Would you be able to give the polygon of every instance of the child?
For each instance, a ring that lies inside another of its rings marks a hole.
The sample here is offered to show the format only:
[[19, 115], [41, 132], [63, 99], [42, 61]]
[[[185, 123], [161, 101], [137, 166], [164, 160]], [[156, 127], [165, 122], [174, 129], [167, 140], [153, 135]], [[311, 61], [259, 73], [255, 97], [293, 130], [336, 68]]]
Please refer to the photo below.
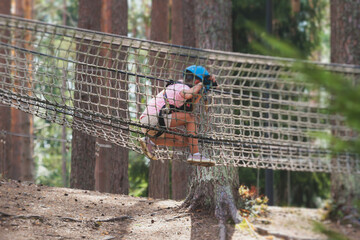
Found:
[[[181, 81], [174, 83], [167, 84], [166, 88], [149, 101], [147, 107], [140, 117], [140, 123], [155, 128], [160, 128], [176, 131], [176, 127], [181, 126], [185, 126], [187, 134], [196, 136], [196, 125], [195, 118], [191, 112], [194, 104], [198, 103], [201, 97], [200, 91], [205, 92], [212, 86], [217, 86], [214, 76], [210, 75], [204, 67], [193, 65], [185, 69], [184, 74], [184, 82]], [[208, 158], [199, 153], [198, 138], [186, 137], [174, 134], [166, 133], [164, 131], [142, 128], [142, 132], [147, 136], [140, 139], [140, 143], [145, 154], [152, 160], [157, 160], [153, 153], [153, 149], [155, 145], [182, 147], [189, 147], [190, 151], [187, 162], [191, 164], [205, 166], [214, 166], [216, 162]], [[196, 85], [192, 86], [193, 82]]]

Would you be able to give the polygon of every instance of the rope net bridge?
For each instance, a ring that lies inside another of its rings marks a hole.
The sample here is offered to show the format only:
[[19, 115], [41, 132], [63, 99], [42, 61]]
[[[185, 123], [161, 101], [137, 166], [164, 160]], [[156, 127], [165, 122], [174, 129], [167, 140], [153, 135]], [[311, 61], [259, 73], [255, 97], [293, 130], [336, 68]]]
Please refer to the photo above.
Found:
[[[44, 119], [76, 129], [136, 151], [142, 152], [138, 140], [144, 136], [141, 128], [157, 130], [148, 124], [141, 124], [139, 118], [150, 99], [163, 90], [168, 80], [177, 81], [182, 78], [184, 69], [191, 65], [202, 65], [217, 78], [218, 88], [211, 90], [201, 99], [192, 113], [197, 123], [197, 134], [193, 135], [183, 128], [165, 129], [166, 133], [198, 139], [200, 151], [221, 165], [301, 171], [341, 172], [360, 173], [360, 163], [357, 155], [350, 153], [333, 153], [328, 144], [314, 133], [335, 133], [344, 139], [354, 138], [354, 132], [346, 127], [341, 116], [331, 115], [327, 107], [329, 96], [322, 91], [314, 89], [310, 84], [296, 80], [297, 73], [291, 69], [292, 60], [191, 48], [144, 40], [135, 39], [81, 29], [54, 25], [4, 15], [0, 15], [0, 99], [2, 103], [29, 113]], [[189, 153], [189, 147], [175, 147], [157, 146], [155, 152], [156, 158], [184, 161]], [[343, 74], [357, 81], [360, 74], [360, 69], [352, 66], [340, 65], [320, 65], [336, 73]]]

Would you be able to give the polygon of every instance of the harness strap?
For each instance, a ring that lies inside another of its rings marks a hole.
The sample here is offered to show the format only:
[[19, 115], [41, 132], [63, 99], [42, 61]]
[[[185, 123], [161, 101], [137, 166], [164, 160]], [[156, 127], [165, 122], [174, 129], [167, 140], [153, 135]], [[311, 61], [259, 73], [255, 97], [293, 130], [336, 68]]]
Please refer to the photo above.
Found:
[[164, 121], [163, 112], [164, 107], [165, 109], [165, 104], [160, 111], [158, 117], [158, 124], [160, 128], [160, 129], [154, 137], [156, 138], [161, 136], [164, 132], [164, 131], [166, 128], [165, 119]]
[[163, 94], [165, 102], [165, 104], [166, 108], [171, 109], [171, 104], [170, 106], [169, 100], [166, 93], [166, 89], [165, 87]]
[[163, 97], [164, 95], [165, 104], [161, 109], [158, 116], [158, 124], [161, 129], [158, 132], [154, 137], [159, 137], [164, 133], [164, 129], [166, 129], [166, 126], [164, 118], [164, 113], [166, 110], [166, 114], [170, 114], [175, 111], [192, 111], [192, 105], [189, 100], [192, 100], [190, 99], [188, 100], [180, 107], [179, 108], [174, 105], [170, 104], [168, 97], [166, 93], [166, 88], [164, 88]]

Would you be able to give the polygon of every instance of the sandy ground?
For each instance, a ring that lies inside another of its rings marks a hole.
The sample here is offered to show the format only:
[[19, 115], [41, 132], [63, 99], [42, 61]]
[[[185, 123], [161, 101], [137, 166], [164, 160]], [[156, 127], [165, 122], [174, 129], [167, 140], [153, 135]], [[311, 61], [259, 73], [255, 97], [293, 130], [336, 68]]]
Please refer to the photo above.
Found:
[[[6, 181], [1, 179], [0, 184], [0, 240], [61, 239], [94, 239], [98, 240], [115, 239], [206, 239], [218, 239], [218, 224], [216, 219], [210, 214], [200, 211], [191, 213], [179, 208], [181, 202], [169, 200], [156, 200], [119, 195], [64, 188], [56, 188], [36, 185], [28, 182]], [[232, 223], [227, 224], [228, 239], [327, 239], [325, 235], [313, 231], [312, 221], [321, 219], [322, 211], [315, 209], [293, 208], [270, 207], [268, 215], [251, 221], [252, 229], [245, 224], [240, 227], [236, 227]], [[337, 227], [331, 226], [352, 239], [360, 239], [360, 232], [350, 227]]]

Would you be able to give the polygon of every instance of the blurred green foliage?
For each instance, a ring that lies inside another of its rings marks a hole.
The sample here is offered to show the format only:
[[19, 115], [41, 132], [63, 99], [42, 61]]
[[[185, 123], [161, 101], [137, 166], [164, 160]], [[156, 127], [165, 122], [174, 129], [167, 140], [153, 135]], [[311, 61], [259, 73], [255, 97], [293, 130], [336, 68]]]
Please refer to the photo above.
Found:
[[[296, 77], [296, 81], [302, 81], [306, 83], [310, 83], [312, 87], [311, 91], [319, 93], [316, 100], [327, 109], [324, 113], [337, 114], [344, 117], [344, 121], [335, 123], [345, 125], [351, 129], [345, 136], [345, 132], [333, 131], [318, 133], [315, 132], [309, 133], [321, 140], [329, 146], [334, 154], [341, 152], [347, 152], [351, 154], [360, 154], [360, 141], [358, 133], [360, 132], [360, 85], [354, 80], [360, 76], [352, 74], [341, 75], [332, 69], [340, 66], [335, 64], [324, 67], [305, 60], [307, 59], [301, 54], [301, 50], [292, 45], [278, 39], [274, 36], [270, 36], [258, 27], [253, 27], [254, 32], [257, 36], [259, 41], [252, 45], [256, 49], [260, 52], [264, 51], [268, 54], [273, 55], [290, 58], [297, 59], [292, 66], [292, 71], [297, 72]], [[291, 180], [295, 176], [297, 185], [292, 185], [294, 190], [300, 186], [301, 193], [293, 192], [293, 203], [303, 198], [302, 202], [307, 206], [312, 206], [311, 199], [330, 197], [330, 175], [315, 173], [306, 178], [303, 178], [303, 173], [292, 173]], [[342, 180], [342, 187], [337, 191], [341, 191], [336, 199], [331, 199], [337, 203], [333, 212], [342, 214], [349, 200], [348, 196], [360, 196], [360, 189], [356, 185], [358, 176], [347, 177], [338, 175]], [[357, 206], [356, 197], [352, 204], [352, 206]], [[261, 43], [265, 42], [269, 45], [265, 48]]]
[[[55, 24], [63, 25], [63, 15], [64, 9], [63, 0], [34, 0], [35, 18], [37, 20]], [[66, 25], [76, 27], [78, 18], [78, 8], [79, 0], [66, 0], [66, 9], [65, 13], [66, 17]]]
[[[287, 0], [277, 0], [272, 2], [272, 14], [273, 18], [272, 23], [272, 34], [283, 41], [290, 43], [302, 52], [305, 57], [309, 56], [317, 49], [321, 46], [321, 40], [324, 40], [324, 17], [326, 14], [326, 10], [329, 3], [325, 0], [300, 0], [299, 12], [292, 8], [291, 1]], [[256, 25], [265, 27], [266, 23], [266, 1], [262, 0], [232, 0], [233, 8], [232, 14], [233, 18], [233, 51], [238, 52], [257, 54], [265, 54], [253, 48], [250, 44], [257, 38], [253, 33], [252, 26], [248, 24], [250, 22]]]
[[[36, 183], [51, 186], [56, 186], [63, 187], [62, 174], [62, 151], [61, 153], [62, 137], [61, 135], [62, 131], [62, 126], [55, 124], [51, 124], [51, 123], [39, 118], [34, 118], [34, 131], [37, 138], [34, 141], [34, 156], [36, 172]], [[66, 159], [67, 163], [67, 169], [69, 174], [70, 168], [71, 141], [67, 141], [66, 145], [67, 147]], [[67, 135], [71, 137], [71, 133], [70, 129], [67, 129]]]
[[[128, 32], [130, 37], [145, 39], [149, 36], [150, 32], [151, 20], [151, 0], [129, 0], [128, 3], [129, 10], [128, 13]], [[141, 2], [141, 4], [137, 3]]]
[[320, 222], [316, 221], [313, 221], [313, 227], [314, 231], [321, 233], [327, 236], [327, 239], [332, 240], [349, 240], [349, 238], [335, 231], [330, 229]]
[[143, 197], [147, 197], [148, 193], [148, 176], [149, 160], [145, 159], [144, 156], [133, 151], [130, 151], [129, 156], [130, 161], [129, 162], [129, 168], [128, 172], [129, 178], [129, 183], [130, 187], [129, 191], [129, 195]]
[[[291, 204], [295, 206], [308, 207], [312, 208], [316, 208], [321, 206], [324, 199], [330, 199], [330, 174], [326, 173], [304, 172], [291, 172], [291, 188], [292, 200]], [[277, 175], [279, 178], [279, 189], [282, 189], [285, 184], [285, 178], [282, 173], [284, 171], [280, 171]], [[280, 205], [286, 205], [287, 203], [283, 202], [282, 204], [280, 201]], [[280, 196], [279, 199], [283, 199], [285, 198]]]
[[[283, 0], [273, 1], [272, 12], [272, 34], [268, 35], [265, 30], [266, 22], [266, 1], [260, 0], [233, 0], [233, 48], [236, 52], [302, 59], [313, 59], [316, 52], [324, 51], [323, 45], [328, 44], [327, 48], [329, 48], [329, 22], [326, 18], [329, 5], [328, 1], [322, 0], [301, 0], [299, 8], [294, 10], [291, 4], [293, 1]], [[287, 205], [290, 201], [291, 205], [309, 207], [319, 207], [323, 199], [330, 198], [330, 175], [325, 173], [290, 172], [278, 170], [274, 172], [274, 188], [275, 194], [274, 199], [276, 205]], [[259, 186], [258, 192], [263, 195], [265, 188], [265, 170], [239, 168], [239, 175], [240, 183], [249, 186]], [[288, 174], [290, 174], [290, 180], [288, 183]], [[290, 187], [290, 197], [288, 193]]]

